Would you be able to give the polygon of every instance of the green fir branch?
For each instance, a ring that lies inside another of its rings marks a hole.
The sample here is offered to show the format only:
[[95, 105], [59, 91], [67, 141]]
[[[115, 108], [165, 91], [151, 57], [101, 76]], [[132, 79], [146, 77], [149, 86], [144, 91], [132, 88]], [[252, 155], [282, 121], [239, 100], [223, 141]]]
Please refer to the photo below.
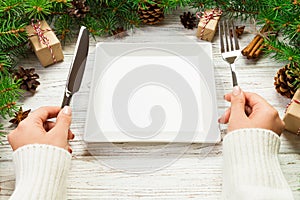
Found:
[[290, 45], [276, 38], [272, 37], [265, 40], [266, 47], [265, 50], [266, 55], [270, 55], [273, 59], [283, 62], [290, 61], [298, 63], [300, 63], [300, 49], [296, 47]]
[[21, 83], [20, 80], [13, 80], [15, 79], [11, 76], [7, 76], [9, 75], [4, 76], [0, 74], [0, 116], [5, 119], [6, 119], [7, 116], [13, 116], [14, 112], [18, 110], [17, 102], [21, 94], [20, 83]]

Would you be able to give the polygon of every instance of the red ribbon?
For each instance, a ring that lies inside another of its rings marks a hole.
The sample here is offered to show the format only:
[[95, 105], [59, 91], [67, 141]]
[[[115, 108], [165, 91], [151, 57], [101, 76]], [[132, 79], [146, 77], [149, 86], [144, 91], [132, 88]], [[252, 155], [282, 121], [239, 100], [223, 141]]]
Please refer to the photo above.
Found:
[[[289, 106], [294, 102], [298, 104], [300, 104], [300, 101], [296, 99], [293, 99], [287, 104], [285, 112], [286, 113]], [[300, 132], [300, 127], [299, 130]]]
[[50, 44], [50, 41], [44, 34], [45, 31], [52, 31], [52, 29], [48, 29], [44, 30], [41, 28], [41, 23], [38, 19], [36, 24], [33, 22], [36, 20], [32, 19], [31, 21], [31, 25], [33, 28], [35, 32], [36, 33], [32, 33], [34, 34], [29, 36], [37, 35], [38, 37], [39, 42], [47, 46], [47, 47], [50, 51], [52, 58], [55, 64], [57, 61], [53, 52], [53, 50]]
[[202, 39], [204, 31], [206, 26], [209, 22], [209, 21], [215, 17], [223, 15], [222, 14], [222, 10], [218, 8], [214, 8], [216, 9], [211, 10], [211, 12], [205, 12], [207, 11], [201, 12], [197, 12], [196, 15], [199, 19], [204, 19], [203, 26], [202, 25], [202, 30], [200, 32], [200, 39]]

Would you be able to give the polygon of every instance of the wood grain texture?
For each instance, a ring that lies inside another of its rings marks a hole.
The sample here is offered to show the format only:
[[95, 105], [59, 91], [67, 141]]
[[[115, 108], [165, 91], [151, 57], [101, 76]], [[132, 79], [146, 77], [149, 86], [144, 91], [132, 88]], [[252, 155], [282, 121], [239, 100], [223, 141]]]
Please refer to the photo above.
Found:
[[[184, 152], [178, 151], [179, 148], [175, 145], [167, 150], [162, 152], [149, 163], [160, 162], [165, 159], [173, 157], [174, 161], [158, 170], [152, 172], [135, 174], [113, 167], [119, 164], [127, 165], [128, 169], [134, 170], [141, 166], [128, 166], [128, 161], [136, 159], [147, 160], [147, 152], [162, 149], [164, 144], [141, 144], [123, 143], [117, 144], [118, 150], [112, 149], [110, 145], [104, 144], [100, 147], [101, 152], [98, 157], [91, 156], [86, 145], [82, 140], [86, 115], [95, 50], [95, 44], [102, 41], [119, 42], [139, 42], [143, 43], [157, 41], [170, 41], [174, 42], [187, 39], [199, 42], [195, 36], [196, 30], [187, 30], [182, 27], [179, 20], [180, 10], [171, 15], [167, 15], [165, 20], [159, 25], [142, 27], [129, 32], [129, 36], [123, 39], [103, 38], [90, 39], [90, 49], [84, 81], [79, 93], [73, 97], [73, 122], [71, 128], [76, 135], [75, 141], [71, 142], [73, 150], [72, 168], [68, 178], [68, 199], [192, 199], [213, 200], [220, 199], [222, 179], [222, 144], [210, 145], [193, 144]], [[35, 95], [29, 98], [24, 98], [21, 102], [25, 109], [35, 109], [41, 106], [50, 105], [60, 105], [62, 100], [64, 88], [76, 41], [66, 43], [64, 49], [65, 61], [44, 69], [33, 54], [29, 54], [28, 58], [21, 59], [19, 63], [26, 67], [35, 67], [37, 72], [40, 76], [41, 85]], [[277, 94], [273, 86], [273, 77], [282, 64], [266, 58], [252, 61], [241, 57], [236, 64], [239, 83], [244, 90], [255, 92], [263, 96], [279, 111], [280, 116], [284, 115], [285, 107], [289, 100]], [[285, 132], [281, 137], [282, 141], [279, 158], [284, 174], [293, 191], [295, 199], [300, 199], [299, 182], [300, 154], [300, 137]], [[219, 116], [223, 113], [229, 104], [223, 100], [223, 95], [231, 90], [231, 77], [229, 66], [221, 58], [219, 52], [218, 33], [211, 45], [213, 45], [213, 53]], [[0, 199], [8, 199], [14, 188], [14, 173], [11, 158], [12, 150], [4, 138], [4, 145], [0, 145]], [[253, 38], [252, 29], [248, 26], [241, 40], [241, 46], [244, 47]]]

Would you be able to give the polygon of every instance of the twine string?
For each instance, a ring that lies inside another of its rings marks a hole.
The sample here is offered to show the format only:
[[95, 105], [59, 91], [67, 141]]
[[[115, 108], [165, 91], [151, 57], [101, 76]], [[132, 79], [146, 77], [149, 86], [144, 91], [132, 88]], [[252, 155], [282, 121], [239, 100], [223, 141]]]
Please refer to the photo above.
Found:
[[206, 26], [209, 22], [209, 21], [215, 17], [223, 15], [222, 14], [222, 10], [218, 8], [214, 8], [216, 9], [213, 9], [209, 12], [206, 11], [202, 12], [197, 12], [196, 14], [197, 18], [202, 19], [204, 19], [202, 28], [200, 32], [200, 39], [204, 38], [203, 37], [204, 31]]
[[41, 27], [41, 21], [39, 20], [37, 20], [37, 23], [34, 23], [35, 20], [33, 18], [31, 21], [31, 26], [33, 27], [34, 31], [35, 32], [31, 35], [29, 36], [34, 36], [34, 35], [38, 36], [38, 39], [40, 43], [46, 45], [50, 52], [53, 60], [55, 64], [57, 61], [57, 59], [55, 57], [52, 47], [51, 47], [49, 38], [47, 38], [44, 34], [45, 31], [52, 31], [52, 29], [47, 29], [43, 30]]

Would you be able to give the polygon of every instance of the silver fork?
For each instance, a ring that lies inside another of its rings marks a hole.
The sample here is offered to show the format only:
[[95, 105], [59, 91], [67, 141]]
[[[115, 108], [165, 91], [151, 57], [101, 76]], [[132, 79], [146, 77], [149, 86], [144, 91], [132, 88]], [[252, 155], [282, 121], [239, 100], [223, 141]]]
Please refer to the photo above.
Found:
[[[234, 25], [233, 21], [229, 20], [230, 21], [224, 20], [224, 21], [220, 21], [219, 26], [219, 27], [220, 47], [223, 60], [229, 63], [230, 65], [232, 76], [233, 87], [238, 85], [237, 80], [237, 78], [235, 70], [235, 61], [240, 54], [241, 53]], [[231, 37], [230, 30], [231, 28], [233, 37]], [[225, 38], [225, 45], [224, 43], [224, 39], [222, 38]]]

